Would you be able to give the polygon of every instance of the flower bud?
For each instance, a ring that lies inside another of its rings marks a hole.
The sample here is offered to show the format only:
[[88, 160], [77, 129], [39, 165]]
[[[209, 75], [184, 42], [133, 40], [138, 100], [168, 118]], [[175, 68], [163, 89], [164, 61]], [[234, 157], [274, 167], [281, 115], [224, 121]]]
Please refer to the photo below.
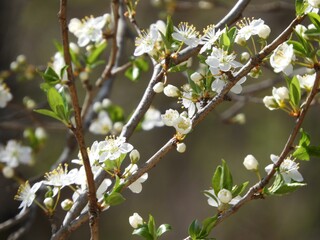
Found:
[[247, 52], [243, 52], [240, 57], [240, 62], [245, 63], [243, 62], [247, 62], [250, 58], [250, 54]]
[[42, 140], [46, 139], [47, 138], [47, 134], [45, 130], [41, 127], [37, 127], [35, 130], [35, 135], [37, 139]]
[[4, 177], [9, 179], [13, 177], [14, 175], [14, 169], [8, 166], [4, 166], [2, 170], [2, 172], [4, 176]]
[[176, 87], [170, 84], [168, 84], [164, 89], [164, 94], [169, 97], [178, 97], [182, 94], [180, 94], [180, 90]]
[[82, 71], [79, 75], [79, 79], [82, 81], [87, 81], [89, 79], [89, 75], [88, 72], [84, 71]]
[[182, 153], [184, 153], [186, 150], [186, 144], [184, 143], [177, 143], [176, 148], [177, 152]]
[[264, 39], [268, 38], [268, 37], [270, 34], [271, 30], [269, 26], [265, 24], [263, 24], [260, 28], [259, 26], [258, 32], [259, 33], [257, 33], [260, 38]]
[[251, 155], [247, 155], [244, 159], [243, 164], [247, 170], [253, 171], [257, 171], [259, 166], [259, 164], [255, 157], [254, 156], [250, 154]]
[[108, 108], [111, 104], [111, 100], [108, 98], [106, 98], [102, 100], [102, 107], [104, 108]]
[[16, 62], [19, 64], [24, 64], [26, 61], [26, 56], [21, 54], [22, 55], [18, 55], [16, 59]]
[[163, 91], [164, 87], [164, 86], [163, 82], [160, 82], [156, 83], [153, 87], [153, 91], [157, 93], [161, 93]]
[[134, 164], [138, 162], [140, 158], [140, 154], [138, 150], [134, 149], [130, 152], [129, 156], [132, 164]]
[[143, 224], [143, 220], [141, 216], [139, 214], [135, 213], [133, 215], [129, 217], [129, 221], [130, 225], [134, 228], [138, 228], [138, 226]]
[[190, 75], [190, 79], [198, 85], [200, 85], [202, 78], [203, 78], [201, 74], [197, 72], [194, 72], [194, 73]]
[[101, 102], [96, 102], [93, 104], [93, 108], [94, 112], [99, 112], [101, 110], [102, 106]]
[[226, 204], [228, 204], [232, 199], [232, 194], [229, 190], [225, 189], [221, 189], [218, 193], [218, 196], [217, 196], [221, 203]]
[[70, 210], [73, 205], [73, 201], [69, 199], [65, 199], [65, 200], [61, 202], [61, 206], [63, 210], [68, 211]]
[[46, 208], [48, 209], [52, 209], [54, 205], [54, 201], [53, 198], [49, 197], [45, 198], [43, 202]]
[[11, 62], [10, 67], [11, 70], [13, 71], [17, 71], [19, 66], [19, 65], [16, 61], [12, 61], [14, 62]]
[[121, 132], [123, 127], [123, 123], [121, 122], [115, 122], [113, 126], [114, 131], [117, 131], [115, 132], [120, 133]]
[[243, 37], [239, 35], [237, 35], [235, 39], [235, 41], [238, 45], [243, 46], [247, 45], [246, 44], [246, 39]]
[[263, 98], [263, 102], [268, 109], [270, 110], [274, 110], [279, 108], [279, 106], [277, 102], [276, 101], [273, 96], [266, 96]]

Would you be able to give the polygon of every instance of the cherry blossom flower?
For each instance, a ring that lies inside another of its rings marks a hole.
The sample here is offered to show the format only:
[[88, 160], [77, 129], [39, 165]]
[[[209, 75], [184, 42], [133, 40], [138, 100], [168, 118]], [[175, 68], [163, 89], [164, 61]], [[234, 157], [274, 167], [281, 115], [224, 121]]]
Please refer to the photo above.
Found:
[[112, 128], [112, 122], [107, 112], [105, 111], [100, 111], [98, 114], [98, 115], [97, 119], [93, 120], [89, 127], [89, 131], [95, 134], [99, 134], [106, 135]]
[[186, 116], [187, 115], [186, 112], [184, 112], [180, 114], [178, 118], [176, 118], [173, 124], [173, 126], [176, 130], [179, 133], [184, 135], [189, 133], [191, 131], [192, 127], [192, 123], [191, 119]]
[[287, 75], [291, 74], [293, 70], [293, 67], [291, 63], [295, 58], [295, 57], [292, 44], [288, 45], [285, 41], [275, 49], [270, 58], [270, 63], [276, 73], [283, 72]]
[[172, 37], [176, 40], [182, 42], [191, 47], [195, 47], [199, 44], [200, 40], [198, 38], [198, 33], [193, 25], [190, 25], [186, 22], [182, 22], [177, 26], [179, 27], [174, 27], [174, 32], [172, 33]]
[[28, 181], [27, 181], [23, 184], [21, 184], [19, 188], [16, 197], [15, 195], [15, 200], [22, 201], [19, 207], [18, 207], [19, 209], [22, 208], [20, 214], [24, 212], [26, 209], [26, 208], [31, 206], [36, 197], [36, 193], [41, 186], [42, 184], [42, 182], [38, 182], [36, 183], [31, 187]]
[[149, 31], [142, 31], [141, 35], [138, 37], [137, 37], [135, 42], [136, 48], [134, 52], [134, 56], [140, 56], [146, 53], [152, 56], [155, 49], [155, 45], [158, 40], [159, 35], [158, 30], [156, 26], [151, 26]]
[[1, 82], [0, 83], [0, 108], [2, 108], [6, 107], [7, 103], [12, 100], [13, 97], [12, 94], [11, 94], [9, 89], [5, 83]]
[[[142, 190], [142, 183], [145, 182], [148, 178], [148, 173], [144, 173], [143, 175], [134, 182], [129, 185], [128, 188], [134, 193], [140, 193]], [[124, 172], [126, 177], [127, 177], [133, 174], [138, 170], [138, 166], [135, 164], [130, 164], [125, 170]]]
[[[281, 175], [285, 183], [289, 183], [293, 180], [297, 182], [301, 182], [303, 181], [303, 177], [299, 171], [298, 172], [299, 166], [300, 165], [289, 158], [286, 158], [281, 164], [279, 168], [279, 172]], [[273, 163], [277, 163], [280, 157], [273, 154], [271, 154], [270, 157]], [[274, 164], [271, 164], [265, 167], [265, 170], [268, 174], [272, 169]]]
[[320, 0], [307, 0], [308, 3], [311, 7], [316, 8], [320, 8]]
[[210, 72], [214, 75], [216, 75], [220, 73], [220, 71], [225, 72], [229, 71], [233, 68], [241, 67], [243, 65], [236, 61], [235, 62], [236, 55], [232, 53], [233, 54], [228, 54], [222, 49], [217, 48], [213, 47], [211, 55], [209, 56], [205, 62], [209, 65]]
[[236, 198], [232, 198], [232, 195], [230, 191], [226, 189], [221, 189], [218, 193], [218, 197], [215, 193], [213, 189], [205, 191], [205, 194], [208, 198], [208, 204], [211, 206], [216, 207], [220, 210], [223, 210], [227, 204], [229, 205], [233, 205], [237, 204], [240, 201], [241, 197], [239, 196], [234, 197]]
[[243, 41], [247, 41], [251, 36], [257, 35], [261, 38], [266, 39], [269, 35], [271, 31], [269, 27], [269, 26], [266, 25], [262, 19], [257, 19], [251, 20], [247, 18], [246, 18], [242, 20], [242, 21], [238, 23], [239, 29], [236, 37], [235, 42], [240, 43]]
[[32, 150], [30, 147], [21, 145], [20, 143], [15, 140], [9, 140], [6, 145], [5, 147], [0, 148], [0, 161], [5, 163], [8, 167], [14, 168], [19, 166], [19, 164], [28, 164], [28, 165], [32, 164], [33, 160], [32, 155]]
[[103, 162], [107, 160], [115, 160], [121, 157], [122, 154], [126, 154], [130, 152], [133, 148], [132, 144], [126, 143], [126, 138], [122, 137], [116, 137], [118, 138], [112, 137], [107, 137], [105, 141], [103, 141], [99, 142], [99, 144], [98, 148], [99, 148], [101, 153], [100, 155], [99, 162]]
[[198, 110], [201, 108], [200, 103], [196, 101], [195, 103], [192, 97], [192, 92], [183, 92], [182, 99], [182, 104], [187, 110], [188, 108], [188, 117], [191, 118], [196, 112]]
[[[219, 94], [222, 90], [226, 84], [228, 80], [228, 77], [224, 74], [215, 77], [217, 78], [212, 82], [211, 89]], [[237, 94], [241, 93], [242, 89], [241, 83], [242, 84], [246, 81], [246, 77], [242, 77], [230, 90], [230, 91], [236, 94]]]
[[69, 25], [68, 24], [69, 30], [69, 31], [75, 35], [78, 39], [78, 46], [83, 47], [90, 43], [90, 41], [97, 43], [101, 42], [103, 39], [103, 33], [102, 29], [105, 27], [106, 23], [110, 23], [111, 22], [111, 18], [110, 14], [103, 14], [105, 15], [101, 16], [95, 18], [91, 16], [84, 19], [80, 20], [76, 18], [71, 19]]
[[314, 74], [306, 74], [302, 76], [301, 75], [297, 75], [297, 78], [299, 82], [301, 88], [308, 90], [306, 91], [311, 91], [312, 88], [314, 84], [316, 76], [316, 73], [312, 73]]
[[252, 155], [251, 154], [247, 155], [244, 159], [243, 164], [247, 170], [252, 171], [257, 171], [259, 166], [259, 164], [255, 157]]
[[167, 110], [166, 110], [165, 114], [162, 114], [161, 116], [162, 120], [166, 126], [173, 126], [175, 121], [179, 116], [179, 112], [177, 110], [169, 109]]
[[222, 30], [221, 32], [219, 28], [216, 32], [216, 29], [214, 25], [210, 25], [205, 29], [204, 30], [204, 34], [201, 38], [200, 40], [200, 44], [203, 44], [203, 46], [200, 51], [200, 54], [206, 51], [206, 50], [210, 50], [215, 43], [223, 32]]
[[142, 129], [146, 131], [149, 130], [153, 129], [155, 127], [162, 127], [164, 124], [161, 118], [161, 114], [160, 111], [152, 107], [150, 108], [149, 108], [145, 114], [144, 118], [141, 125]]

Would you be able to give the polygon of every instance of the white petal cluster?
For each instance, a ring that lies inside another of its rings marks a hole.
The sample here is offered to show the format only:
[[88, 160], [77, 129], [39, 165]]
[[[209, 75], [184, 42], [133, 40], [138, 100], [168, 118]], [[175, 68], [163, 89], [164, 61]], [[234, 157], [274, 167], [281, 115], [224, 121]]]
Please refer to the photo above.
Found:
[[192, 123], [191, 119], [186, 116], [187, 115], [186, 112], [179, 114], [179, 112], [175, 110], [169, 109], [170, 110], [166, 110], [165, 114], [162, 114], [161, 116], [163, 121], [166, 126], [173, 126], [176, 130], [179, 133], [184, 135], [189, 133], [191, 131], [192, 127]]
[[311, 7], [316, 8], [320, 8], [320, 0], [307, 0], [308, 3]]
[[282, 72], [286, 74], [286, 75], [290, 75], [293, 71], [293, 67], [291, 63], [295, 58], [293, 47], [292, 43], [290, 45], [285, 42], [284, 42], [275, 49], [270, 58], [270, 63], [276, 73]]
[[200, 54], [206, 51], [206, 50], [210, 50], [215, 43], [219, 38], [223, 32], [222, 30], [221, 32], [219, 28], [216, 32], [216, 29], [214, 25], [209, 25], [204, 31], [204, 35], [201, 37], [200, 42], [203, 46], [200, 51]]
[[8, 102], [12, 100], [13, 97], [10, 91], [10, 90], [5, 83], [1, 82], [0, 83], [0, 108], [2, 108], [6, 107]]
[[[281, 164], [279, 168], [279, 172], [281, 175], [285, 183], [289, 183], [293, 180], [297, 182], [301, 182], [303, 181], [303, 177], [299, 171], [298, 172], [299, 166], [296, 162], [295, 162], [289, 158], [286, 158]], [[271, 154], [270, 157], [273, 163], [275, 163], [279, 160], [279, 156], [277, 156], [273, 154]], [[274, 164], [271, 164], [267, 166], [266, 165], [265, 169], [268, 174], [272, 169]]]
[[[144, 173], [143, 175], [134, 182], [129, 185], [128, 188], [134, 193], [140, 193], [142, 190], [142, 183], [145, 182], [148, 178], [148, 173]], [[133, 174], [138, 170], [138, 166], [135, 164], [130, 164], [125, 170], [124, 172], [126, 177], [127, 177]]]
[[263, 98], [263, 102], [268, 109], [270, 110], [274, 110], [276, 109], [285, 107], [286, 103], [289, 99], [289, 90], [285, 87], [281, 87], [277, 88], [273, 87], [272, 94], [272, 96], [266, 96]]
[[4, 163], [8, 166], [12, 168], [18, 167], [21, 164], [25, 164], [29, 165], [33, 163], [32, 153], [32, 149], [30, 147], [21, 145], [20, 143], [15, 140], [9, 140], [4, 148], [0, 146], [0, 162]]
[[268, 25], [264, 24], [264, 21], [261, 19], [255, 19], [251, 21], [249, 19], [245, 19], [239, 24], [240, 28], [241, 29], [239, 29], [236, 37], [235, 42], [241, 45], [244, 45], [247, 40], [251, 37], [255, 35], [257, 35], [261, 38], [265, 39], [269, 36], [271, 31]]
[[312, 73], [314, 74], [307, 74], [300, 76], [302, 75], [297, 75], [297, 78], [299, 82], [301, 88], [306, 90], [307, 91], [311, 91], [312, 88], [314, 84], [316, 77], [316, 73]]
[[153, 129], [155, 127], [162, 127], [164, 124], [161, 118], [161, 114], [160, 111], [152, 107], [150, 108], [149, 108], [145, 114], [144, 118], [141, 124], [142, 129], [146, 131]]
[[252, 171], [257, 171], [259, 166], [259, 164], [255, 157], [252, 155], [250, 154], [246, 156], [243, 162], [243, 164], [247, 170]]
[[97, 148], [99, 151], [99, 162], [103, 163], [104, 161], [109, 160], [114, 160], [118, 159], [124, 154], [126, 154], [133, 150], [133, 146], [131, 144], [127, 143], [126, 142], [126, 138], [122, 137], [107, 137], [106, 140], [98, 142]]
[[103, 29], [108, 22], [109, 26], [111, 22], [111, 18], [110, 14], [103, 14], [105, 15], [101, 16], [95, 18], [91, 16], [84, 19], [80, 20], [76, 18], [71, 19], [69, 25], [68, 24], [69, 30], [69, 31], [75, 35], [78, 39], [78, 44], [80, 47], [84, 47], [90, 43], [91, 42], [98, 43], [102, 41], [103, 39]]
[[106, 135], [112, 128], [112, 122], [110, 118], [108, 113], [105, 111], [101, 111], [98, 113], [98, 117], [92, 121], [89, 127], [89, 131], [95, 134], [97, 134]]
[[181, 22], [178, 26], [179, 27], [174, 27], [174, 32], [172, 33], [172, 37], [176, 40], [182, 42], [191, 47], [195, 47], [199, 44], [200, 40], [198, 38], [198, 33], [193, 25], [189, 25], [189, 24], [185, 22]]
[[[224, 74], [220, 75], [215, 77], [217, 78], [212, 82], [211, 87], [211, 89], [219, 94], [225, 86], [227, 84], [228, 80], [228, 76]], [[237, 94], [241, 93], [242, 89], [241, 83], [242, 84], [246, 81], [246, 77], [245, 76], [239, 80], [230, 90], [232, 92], [236, 94]], [[232, 73], [231, 73], [232, 75], [234, 74]]]
[[22, 208], [21, 212], [19, 213], [22, 214], [26, 209], [26, 208], [31, 206], [36, 197], [36, 192], [38, 191], [42, 184], [42, 182], [38, 182], [36, 183], [31, 187], [28, 181], [27, 181], [23, 184], [21, 184], [19, 188], [16, 197], [15, 195], [15, 200], [21, 201], [21, 203], [19, 207], [19, 209]]

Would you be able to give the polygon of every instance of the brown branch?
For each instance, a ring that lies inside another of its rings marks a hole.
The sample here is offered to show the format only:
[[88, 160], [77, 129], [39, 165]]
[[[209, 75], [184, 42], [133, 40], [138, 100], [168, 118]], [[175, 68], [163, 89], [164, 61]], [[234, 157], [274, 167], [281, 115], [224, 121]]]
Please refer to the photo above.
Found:
[[81, 154], [85, 169], [88, 186], [88, 195], [89, 207], [90, 223], [91, 239], [93, 240], [98, 239], [99, 236], [98, 229], [99, 209], [97, 205], [96, 192], [93, 176], [87, 151], [85, 143], [83, 130], [82, 127], [82, 123], [81, 112], [78, 99], [77, 92], [75, 84], [74, 79], [69, 48], [68, 30], [67, 23], [67, 0], [60, 0], [60, 4], [59, 19], [61, 25], [62, 41], [63, 39], [64, 58], [65, 62], [68, 67], [67, 70], [68, 81], [67, 84], [68, 85], [74, 112], [76, 127], [70, 127], [75, 136], [80, 149]]

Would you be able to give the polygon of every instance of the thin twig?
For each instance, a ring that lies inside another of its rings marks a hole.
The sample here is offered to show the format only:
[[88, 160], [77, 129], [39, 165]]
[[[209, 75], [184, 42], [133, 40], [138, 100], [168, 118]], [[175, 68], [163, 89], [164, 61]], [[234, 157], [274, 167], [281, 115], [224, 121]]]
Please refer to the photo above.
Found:
[[86, 174], [87, 181], [88, 185], [88, 193], [89, 209], [90, 221], [91, 239], [95, 240], [99, 238], [98, 224], [99, 214], [99, 209], [97, 203], [96, 194], [96, 190], [94, 182], [93, 175], [88, 155], [84, 138], [84, 133], [82, 127], [82, 123], [81, 112], [78, 99], [76, 87], [74, 81], [74, 77], [72, 68], [70, 52], [69, 47], [68, 30], [67, 21], [67, 0], [61, 0], [60, 3], [59, 20], [60, 20], [62, 36], [64, 53], [64, 59], [67, 66], [68, 66], [67, 71], [68, 80], [67, 85], [68, 85], [74, 112], [76, 126], [71, 128], [77, 140], [81, 154]]

